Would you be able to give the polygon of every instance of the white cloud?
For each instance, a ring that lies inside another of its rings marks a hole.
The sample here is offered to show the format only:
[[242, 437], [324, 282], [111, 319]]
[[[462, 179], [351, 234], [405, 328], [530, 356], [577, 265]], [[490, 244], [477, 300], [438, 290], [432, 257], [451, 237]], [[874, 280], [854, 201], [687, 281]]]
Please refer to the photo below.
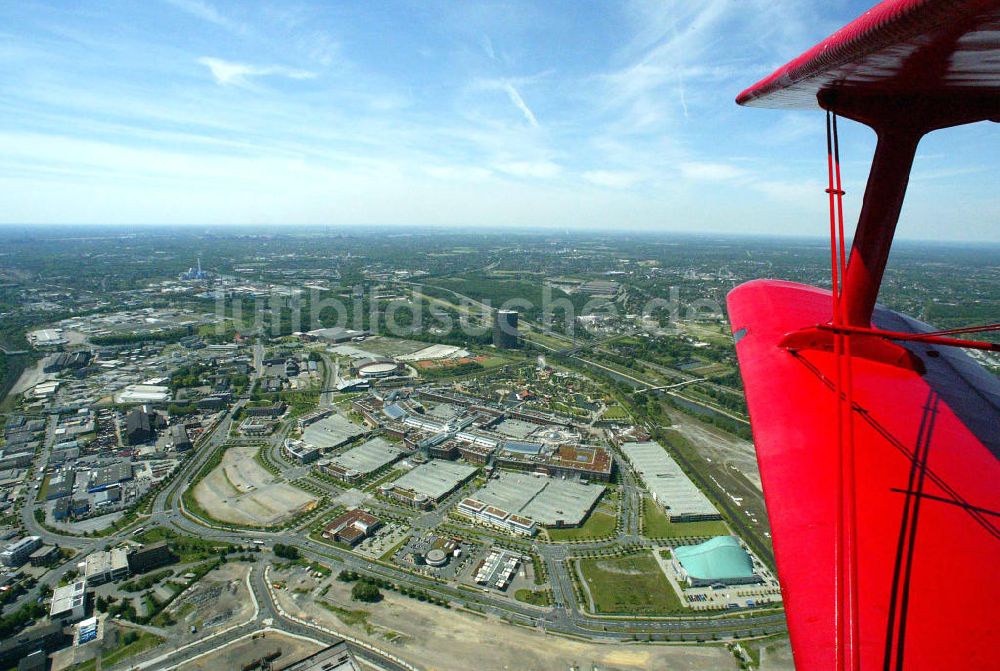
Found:
[[619, 171], [598, 170], [585, 172], [581, 175], [585, 180], [595, 185], [612, 188], [629, 188], [642, 180], [642, 176], [637, 172]]
[[560, 166], [550, 161], [512, 161], [501, 163], [496, 165], [497, 170], [518, 177], [526, 177], [546, 179], [550, 179], [559, 175], [562, 170]]
[[484, 51], [489, 58], [494, 61], [498, 60], [494, 49], [492, 41], [488, 35], [484, 34], [482, 37], [482, 47]]
[[249, 31], [244, 25], [232, 20], [225, 16], [216, 8], [212, 5], [202, 0], [166, 0], [169, 4], [182, 11], [202, 20], [238, 34], [245, 34]]
[[681, 172], [686, 177], [692, 179], [715, 181], [718, 180], [728, 180], [744, 176], [747, 172], [740, 168], [724, 163], [700, 162], [688, 162], [680, 165]]
[[508, 95], [512, 103], [521, 111], [525, 118], [532, 127], [539, 127], [537, 119], [532, 111], [525, 102], [519, 92], [510, 81], [503, 82], [503, 88]]
[[493, 176], [493, 172], [486, 168], [473, 166], [433, 165], [423, 167], [423, 172], [432, 177], [447, 181], [483, 181]]
[[247, 85], [249, 77], [266, 76], [279, 76], [299, 80], [314, 78], [316, 74], [308, 71], [293, 69], [276, 65], [260, 66], [231, 62], [214, 58], [204, 57], [198, 59], [198, 62], [208, 67], [218, 84], [225, 86], [229, 85], [240, 86]]

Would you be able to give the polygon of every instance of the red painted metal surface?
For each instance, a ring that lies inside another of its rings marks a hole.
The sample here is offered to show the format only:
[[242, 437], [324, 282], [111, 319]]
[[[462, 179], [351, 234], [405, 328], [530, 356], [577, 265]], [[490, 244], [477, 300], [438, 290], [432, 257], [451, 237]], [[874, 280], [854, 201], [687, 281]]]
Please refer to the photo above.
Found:
[[919, 139], [931, 130], [988, 119], [1000, 120], [1000, 0], [886, 0], [738, 96], [737, 102], [744, 105], [785, 108], [824, 108], [871, 126], [878, 134], [878, 143], [844, 280], [844, 322], [859, 327], [869, 326], [906, 190], [910, 168]]
[[[854, 556], [857, 562], [859, 655], [861, 669], [998, 669], [994, 644], [1000, 637], [996, 608], [1000, 602], [1000, 459], [1000, 381], [981, 370], [964, 352], [915, 342], [905, 346], [925, 363], [925, 374], [857, 357], [852, 359], [857, 535]], [[838, 478], [842, 446], [837, 436], [836, 356], [824, 351], [791, 352], [778, 346], [788, 333], [831, 321], [831, 292], [788, 282], [762, 280], [745, 284], [730, 292], [728, 303], [749, 408], [797, 668], [815, 670], [839, 668], [835, 657]], [[901, 332], [927, 332], [931, 328], [883, 309], [875, 309], [874, 322], [879, 328]]]
[[763, 107], [819, 109], [819, 94], [846, 99], [873, 95], [884, 98], [941, 97], [951, 101], [952, 113], [959, 116], [964, 100], [991, 98], [1000, 93], [1000, 42], [997, 37], [1000, 26], [1000, 2], [996, 0], [888, 0], [879, 4], [808, 51], [741, 93], [737, 98], [738, 104]]
[[843, 283], [844, 323], [861, 327], [869, 326], [888, 259], [895, 230], [903, 203], [911, 166], [922, 131], [916, 131], [904, 124], [891, 124], [877, 130], [879, 137], [870, 173]]
[[825, 324], [818, 324], [816, 329], [833, 333], [845, 333], [866, 336], [874, 336], [882, 339], [921, 342], [934, 345], [972, 349], [996, 352], [1000, 352], [1000, 343], [945, 337], [939, 335], [906, 333], [876, 329]]
[[[919, 138], [932, 130], [987, 119], [1000, 120], [1000, 0], [887, 0], [737, 97], [739, 104], [784, 108], [821, 108], [870, 125], [879, 139], [848, 264], [843, 266], [843, 223], [839, 216], [839, 161], [829, 160], [833, 288], [841, 287], [837, 302], [829, 291], [778, 281], [753, 281], [730, 292], [729, 306], [753, 429], [796, 662], [802, 669], [1000, 669], [991, 645], [1000, 638], [1000, 620], [994, 615], [1000, 590], [1000, 426], [1000, 383], [939, 335], [914, 337], [908, 334], [930, 332], [930, 327], [875, 306]], [[896, 343], [885, 339], [885, 330], [899, 336]]]

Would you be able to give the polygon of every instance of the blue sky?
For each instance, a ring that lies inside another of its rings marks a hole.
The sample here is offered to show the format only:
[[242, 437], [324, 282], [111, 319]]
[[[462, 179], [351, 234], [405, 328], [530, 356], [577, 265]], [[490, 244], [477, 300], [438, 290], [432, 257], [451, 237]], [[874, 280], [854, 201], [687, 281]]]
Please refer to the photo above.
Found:
[[[868, 2], [837, 0], [672, 0], [661, 2], [331, 2], [187, 0], [72, 2], [22, 0], [0, 4], [0, 221], [17, 223], [436, 225], [475, 228], [503, 226], [823, 235], [825, 217], [823, 115], [739, 108], [732, 101], [738, 92], [865, 10]], [[933, 134], [921, 146], [899, 232], [900, 237], [957, 240], [1000, 240], [1000, 199], [996, 195], [1000, 129], [982, 124]], [[874, 144], [869, 130], [847, 123], [842, 131], [848, 214], [855, 218]]]

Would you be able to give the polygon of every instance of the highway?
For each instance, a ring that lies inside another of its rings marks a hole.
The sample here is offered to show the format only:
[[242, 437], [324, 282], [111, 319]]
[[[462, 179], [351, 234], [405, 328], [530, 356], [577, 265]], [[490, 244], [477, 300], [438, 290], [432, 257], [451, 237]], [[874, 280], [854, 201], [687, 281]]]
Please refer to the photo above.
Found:
[[[611, 540], [565, 544], [537, 542], [530, 546], [545, 564], [556, 604], [548, 609], [531, 606], [492, 593], [466, 590], [383, 562], [369, 561], [356, 554], [307, 538], [309, 523], [304, 530], [252, 531], [229, 528], [202, 520], [184, 509], [182, 496], [207, 461], [228, 439], [234, 417], [245, 401], [239, 400], [198, 443], [167, 484], [155, 495], [149, 516], [141, 516], [130, 528], [158, 524], [184, 534], [224, 542], [244, 545], [255, 539], [270, 544], [281, 543], [297, 547], [303, 557], [332, 567], [336, 571], [347, 569], [439, 595], [455, 605], [545, 631], [609, 642], [633, 640], [636, 634], [657, 635], [665, 640], [690, 641], [721, 637], [748, 638], [786, 631], [783, 612], [747, 613], [738, 618], [716, 615], [684, 616], [649, 619], [594, 616], [583, 611], [577, 601], [569, 564], [574, 557], [589, 553], [612, 553], [623, 545], [648, 546], [652, 543], [640, 535], [639, 515], [643, 492], [629, 470], [617, 464], [623, 476], [619, 536]], [[161, 646], [135, 662], [149, 664], [140, 668], [165, 669], [267, 626], [323, 641], [335, 642], [337, 635], [282, 615], [274, 604], [259, 566], [252, 573], [251, 587], [259, 608], [254, 620], [165, 655]], [[19, 514], [28, 533], [40, 536], [47, 543], [77, 549], [78, 556], [45, 574], [37, 585], [15, 602], [14, 607], [38, 598], [43, 584], [52, 587], [87, 553], [129, 538], [131, 529], [98, 538], [64, 535], [45, 528], [34, 519], [34, 489]], [[290, 480], [300, 476], [326, 490], [331, 498], [341, 492], [338, 487], [308, 476], [308, 471], [287, 462], [276, 448], [283, 432], [272, 438], [269, 454], [275, 463], [286, 469]], [[423, 514], [400, 510], [373, 499], [370, 504], [394, 515], [408, 517], [416, 529], [431, 528], [446, 520], [441, 508]], [[384, 650], [355, 651], [378, 668], [401, 669]], [[254, 364], [259, 376], [264, 349], [255, 347]], [[53, 423], [49, 424], [45, 446], [50, 446]], [[35, 463], [36, 472], [43, 466], [44, 456], [39, 456]], [[328, 359], [325, 366], [327, 379], [333, 373]]]

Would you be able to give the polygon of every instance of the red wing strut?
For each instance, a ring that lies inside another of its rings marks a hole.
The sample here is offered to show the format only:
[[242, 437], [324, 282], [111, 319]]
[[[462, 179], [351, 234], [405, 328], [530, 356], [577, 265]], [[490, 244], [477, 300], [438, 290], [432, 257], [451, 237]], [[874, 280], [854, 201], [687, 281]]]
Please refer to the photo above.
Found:
[[995, 349], [995, 344], [950, 338], [997, 326], [935, 332], [928, 326], [875, 305], [917, 144], [928, 131], [969, 122], [1000, 119], [1000, 0], [891, 0], [881, 4], [737, 97], [740, 104], [765, 107], [821, 109], [871, 125], [879, 139], [849, 257], [844, 246], [839, 162], [831, 151], [830, 186], [833, 292], [783, 281], [752, 281], [730, 292], [728, 303], [753, 429], [795, 658], [799, 669], [1000, 669], [993, 646], [1000, 636], [996, 612], [1000, 591], [1000, 382], [953, 345]]

